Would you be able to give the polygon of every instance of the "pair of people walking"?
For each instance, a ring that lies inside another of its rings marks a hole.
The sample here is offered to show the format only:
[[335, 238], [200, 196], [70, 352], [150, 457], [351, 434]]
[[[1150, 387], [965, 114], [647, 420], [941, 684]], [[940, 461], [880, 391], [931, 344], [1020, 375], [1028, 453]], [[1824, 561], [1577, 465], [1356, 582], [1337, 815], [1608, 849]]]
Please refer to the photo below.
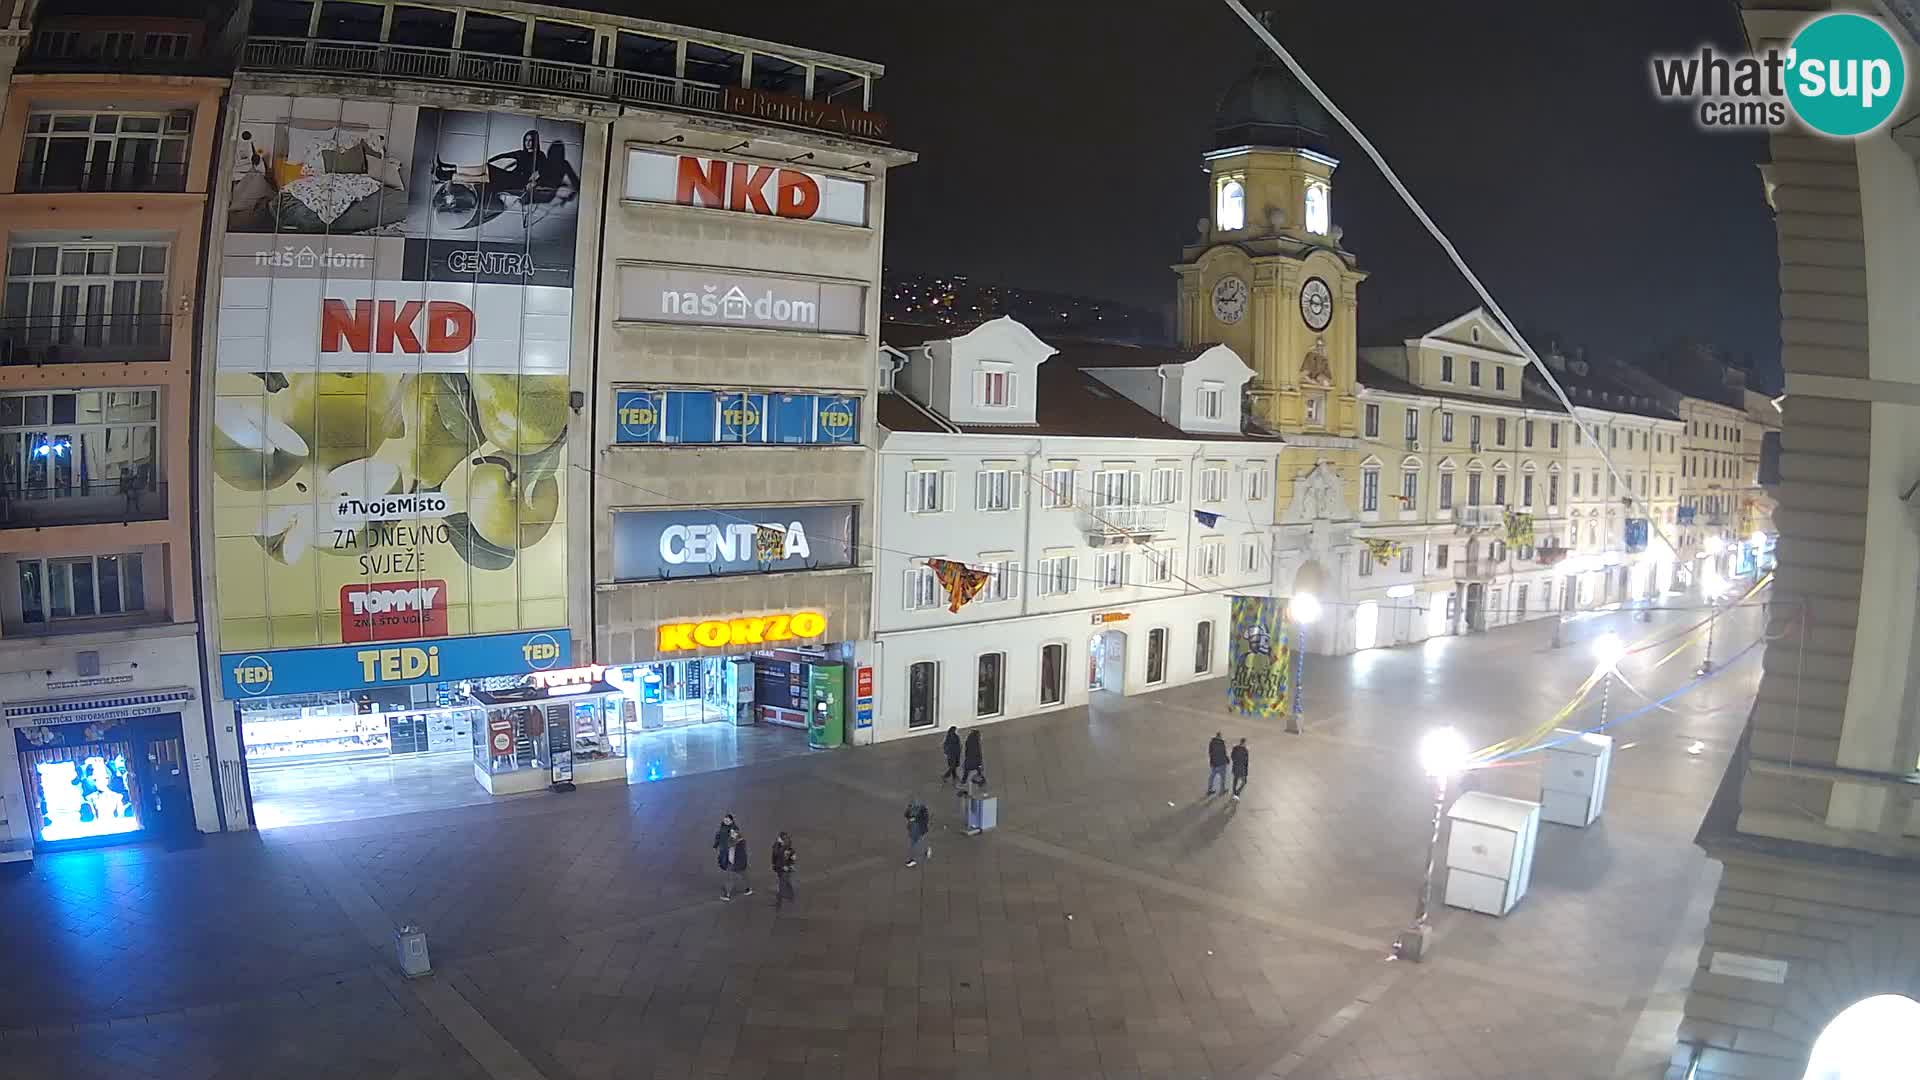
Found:
[[963, 743], [957, 727], [951, 727], [942, 742], [947, 766], [941, 780], [955, 782], [957, 791], [964, 794], [967, 784], [985, 784], [983, 753], [980, 732], [976, 729], [968, 733]]
[[1245, 738], [1241, 738], [1230, 752], [1222, 734], [1217, 732], [1209, 742], [1208, 752], [1210, 771], [1206, 795], [1210, 797], [1217, 793], [1228, 793], [1227, 775], [1230, 768], [1232, 773], [1231, 798], [1237, 802], [1248, 781], [1249, 757]]
[[[749, 876], [749, 856], [745, 836], [734, 815], [724, 815], [712, 841], [712, 847], [717, 853], [717, 864], [723, 875], [722, 901], [731, 901], [735, 895], [750, 896], [754, 893]], [[792, 880], [797, 857], [790, 835], [782, 830], [777, 835], [771, 854], [771, 868], [778, 882], [774, 907], [778, 911], [786, 901], [797, 899]]]

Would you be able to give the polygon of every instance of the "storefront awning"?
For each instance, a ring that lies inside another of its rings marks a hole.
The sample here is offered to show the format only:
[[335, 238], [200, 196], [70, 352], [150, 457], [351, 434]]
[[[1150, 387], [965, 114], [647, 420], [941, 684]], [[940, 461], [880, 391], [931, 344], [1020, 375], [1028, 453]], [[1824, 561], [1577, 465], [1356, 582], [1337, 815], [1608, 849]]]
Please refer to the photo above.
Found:
[[6, 705], [3, 714], [9, 728], [85, 722], [107, 722], [177, 712], [181, 703], [193, 700], [196, 693], [184, 687], [148, 692], [89, 696]]

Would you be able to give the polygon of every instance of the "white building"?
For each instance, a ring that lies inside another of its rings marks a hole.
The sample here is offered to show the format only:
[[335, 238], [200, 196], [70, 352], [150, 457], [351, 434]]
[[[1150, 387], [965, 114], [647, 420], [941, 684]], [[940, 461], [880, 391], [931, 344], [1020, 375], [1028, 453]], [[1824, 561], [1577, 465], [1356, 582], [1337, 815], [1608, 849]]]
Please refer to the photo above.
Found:
[[[926, 328], [887, 327], [881, 395], [874, 603], [875, 738], [888, 739], [1086, 704], [1094, 689], [1128, 695], [1225, 674], [1230, 593], [1267, 593], [1278, 438], [1241, 435], [1242, 390], [1253, 373], [1232, 349], [1217, 345], [1195, 350], [1049, 345], [1013, 319], [1000, 318], [951, 339], [925, 339]], [[956, 613], [925, 559], [960, 561], [993, 574], [984, 591]]]

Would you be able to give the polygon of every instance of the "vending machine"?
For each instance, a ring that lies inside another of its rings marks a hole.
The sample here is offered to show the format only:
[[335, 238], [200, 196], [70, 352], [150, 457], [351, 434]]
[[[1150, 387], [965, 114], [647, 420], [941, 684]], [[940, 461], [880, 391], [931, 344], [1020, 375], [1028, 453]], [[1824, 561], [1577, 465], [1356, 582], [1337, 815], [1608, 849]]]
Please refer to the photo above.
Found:
[[837, 663], [810, 663], [808, 667], [808, 745], [814, 749], [831, 749], [843, 745], [845, 730], [845, 666]]

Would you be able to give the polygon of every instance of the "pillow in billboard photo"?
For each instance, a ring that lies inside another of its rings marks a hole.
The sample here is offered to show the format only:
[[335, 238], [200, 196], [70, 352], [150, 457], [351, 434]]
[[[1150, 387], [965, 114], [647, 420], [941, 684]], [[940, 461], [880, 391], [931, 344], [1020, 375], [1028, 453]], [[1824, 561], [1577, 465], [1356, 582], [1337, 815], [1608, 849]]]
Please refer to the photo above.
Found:
[[[275, 189], [264, 171], [253, 171], [235, 182], [229, 204], [229, 213], [237, 220], [253, 220], [255, 216], [270, 214], [269, 205], [275, 194]], [[268, 216], [264, 224], [270, 227], [272, 221]]]
[[371, 145], [364, 144], [367, 150], [366, 161], [367, 165], [366, 172], [380, 183], [383, 187], [404, 192], [406, 188], [402, 163], [397, 159], [388, 157], [374, 150]]
[[323, 149], [320, 152], [324, 170], [327, 174], [357, 174], [364, 175], [369, 173], [369, 157], [365, 143], [361, 141], [357, 141], [343, 148]]

